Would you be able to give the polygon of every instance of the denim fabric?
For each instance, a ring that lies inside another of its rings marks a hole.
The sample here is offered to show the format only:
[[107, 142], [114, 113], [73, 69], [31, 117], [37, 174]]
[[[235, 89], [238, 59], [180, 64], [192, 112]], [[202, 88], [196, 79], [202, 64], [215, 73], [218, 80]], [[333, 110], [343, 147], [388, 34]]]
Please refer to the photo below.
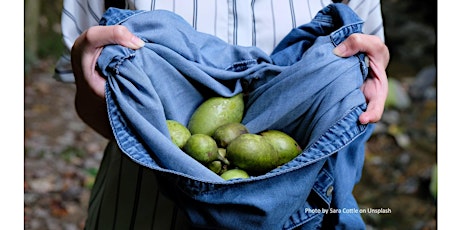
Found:
[[[146, 42], [146, 46], [136, 51], [117, 45], [105, 46], [96, 64], [103, 75], [107, 77], [106, 95], [109, 117], [116, 140], [121, 150], [136, 162], [155, 171], [158, 176], [161, 189], [185, 211], [193, 224], [200, 227], [224, 229], [291, 229], [297, 227], [304, 229], [314, 229], [329, 225], [340, 228], [364, 229], [364, 224], [359, 214], [325, 214], [316, 210], [325, 209], [359, 208], [352, 194], [353, 187], [360, 179], [364, 158], [364, 145], [372, 131], [373, 125], [360, 125], [357, 118], [366, 108], [365, 99], [360, 88], [368, 72], [363, 53], [347, 58], [336, 57], [332, 52], [333, 48], [351, 34], [361, 32], [362, 20], [345, 4], [331, 4], [320, 11], [312, 21], [293, 30], [270, 55], [255, 47], [232, 46], [213, 36], [196, 31], [180, 17], [168, 11], [134, 11], [109, 8], [101, 21], [101, 25], [122, 24]], [[245, 92], [245, 113], [243, 122], [253, 134], [268, 129], [282, 130], [296, 139], [303, 148], [303, 152], [292, 161], [263, 175], [242, 179], [226, 181], [187, 155], [171, 142], [165, 119], [174, 119], [186, 125], [193, 111], [207, 98], [218, 95], [227, 97]]]

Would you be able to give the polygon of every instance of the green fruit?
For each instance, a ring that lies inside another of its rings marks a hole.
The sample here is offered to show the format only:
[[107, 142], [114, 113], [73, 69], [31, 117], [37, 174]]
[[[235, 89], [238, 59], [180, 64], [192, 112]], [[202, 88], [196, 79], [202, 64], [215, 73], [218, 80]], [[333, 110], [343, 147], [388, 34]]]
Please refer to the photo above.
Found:
[[218, 148], [218, 152], [221, 157], [224, 158], [226, 157], [226, 149], [224, 148]]
[[210, 98], [205, 101], [195, 110], [190, 119], [188, 124], [188, 128], [192, 134], [204, 134], [212, 136], [217, 128], [222, 125], [229, 123], [235, 122], [240, 123], [243, 117], [244, 107], [243, 94], [241, 93], [229, 98], [221, 97], [214, 97]]
[[217, 174], [220, 174], [222, 170], [222, 166], [223, 166], [221, 161], [217, 160], [215, 160], [207, 164], [207, 167], [212, 171]]
[[226, 157], [226, 149], [224, 148], [218, 148], [218, 157], [219, 161], [220, 161], [225, 165], [230, 165], [230, 163]]
[[238, 123], [232, 122], [218, 127], [215, 131], [212, 137], [215, 139], [219, 147], [226, 148], [229, 143], [237, 137], [242, 134], [249, 133], [249, 132], [245, 125]]
[[240, 169], [234, 168], [236, 169], [230, 169], [224, 172], [220, 175], [223, 179], [227, 180], [241, 178], [249, 178], [249, 176], [247, 172], [241, 169]]
[[260, 134], [268, 140], [268, 141], [275, 149], [279, 154], [279, 160], [278, 165], [282, 165], [292, 160], [302, 152], [302, 149], [296, 141], [291, 137], [287, 134], [281, 131], [275, 130], [268, 130], [261, 133]]
[[219, 157], [217, 144], [213, 138], [207, 135], [203, 134], [193, 134], [186, 142], [183, 148], [185, 152], [196, 160], [203, 164], [207, 164], [218, 159]]
[[166, 120], [167, 125], [171, 139], [174, 144], [180, 148], [182, 148], [190, 137], [191, 135], [190, 131], [183, 125], [177, 121], [173, 120]]
[[267, 139], [260, 135], [248, 133], [249, 134], [243, 134], [234, 139], [227, 147], [226, 155], [227, 159], [231, 162], [231, 164], [252, 174], [262, 174], [271, 170], [278, 166], [279, 156], [277, 152], [273, 147], [267, 140]]

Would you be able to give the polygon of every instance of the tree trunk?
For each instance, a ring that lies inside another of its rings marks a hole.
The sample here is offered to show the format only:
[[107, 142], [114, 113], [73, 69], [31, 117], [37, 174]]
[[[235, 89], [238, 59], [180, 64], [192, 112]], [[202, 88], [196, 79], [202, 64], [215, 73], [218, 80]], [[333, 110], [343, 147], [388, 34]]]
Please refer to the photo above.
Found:
[[25, 32], [24, 36], [25, 59], [26, 63], [34, 63], [37, 59], [38, 35], [39, 22], [40, 14], [40, 0], [25, 0], [25, 19], [24, 32]]

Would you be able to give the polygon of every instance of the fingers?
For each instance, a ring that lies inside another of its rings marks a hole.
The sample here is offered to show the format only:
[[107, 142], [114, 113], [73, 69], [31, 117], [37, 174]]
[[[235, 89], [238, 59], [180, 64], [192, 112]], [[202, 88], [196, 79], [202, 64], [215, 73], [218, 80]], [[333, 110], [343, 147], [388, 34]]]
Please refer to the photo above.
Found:
[[86, 32], [86, 37], [89, 43], [94, 47], [102, 47], [109, 44], [117, 44], [133, 49], [138, 49], [144, 46], [145, 42], [130, 32], [126, 27], [119, 25], [115, 25], [113, 26], [96, 26], [89, 28]]
[[371, 102], [371, 103], [368, 104], [368, 109], [359, 116], [359, 122], [362, 124], [376, 123], [377, 122], [380, 120], [383, 113], [383, 110], [381, 106]]
[[385, 102], [387, 95], [387, 87], [386, 82], [382, 83], [379, 79], [375, 78], [367, 78], [361, 88], [368, 103], [367, 109], [360, 115], [359, 120], [361, 124], [365, 124], [378, 122], [381, 118], [384, 110]]
[[368, 103], [368, 107], [366, 111], [360, 115], [359, 120], [361, 124], [374, 123], [380, 120], [384, 110], [384, 106], [388, 91], [388, 81], [385, 69], [388, 65], [390, 56], [388, 48], [379, 37], [371, 35], [361, 34], [353, 34], [336, 47], [333, 51], [337, 56], [348, 57], [361, 52], [365, 53], [369, 59], [369, 76], [363, 84], [362, 89], [364, 95]]
[[374, 69], [378, 73], [384, 72], [389, 62], [390, 57], [388, 48], [379, 37], [373, 35], [359, 34], [356, 33], [351, 35], [345, 40], [336, 47], [333, 51], [337, 56], [343, 57], [347, 57], [351, 56], [360, 52], [366, 53], [370, 61], [370, 67]]
[[96, 62], [104, 46], [111, 44], [118, 44], [133, 49], [139, 49], [146, 44], [139, 38], [130, 32], [126, 27], [119, 25], [115, 25], [113, 26], [94, 26], [83, 32], [76, 40], [72, 48], [71, 55], [73, 72], [74, 72], [76, 82], [79, 89], [85, 89], [94, 93], [101, 98], [104, 98], [105, 94], [105, 80], [96, 70]]
[[101, 43], [91, 41], [91, 37], [95, 35], [91, 31], [93, 30], [87, 30], [78, 37], [73, 46], [71, 52], [71, 62], [77, 88], [77, 92], [83, 92], [87, 93], [96, 94], [100, 98], [105, 98], [105, 79], [99, 75], [99, 74], [96, 70], [96, 61], [99, 56], [102, 49]]
[[[383, 68], [371, 67], [370, 72], [370, 77], [366, 78], [361, 88], [368, 104], [367, 110], [359, 116], [360, 123], [365, 124], [378, 122], [381, 118], [383, 114], [386, 100], [388, 92], [388, 81], [386, 73]], [[370, 66], [375, 66], [374, 64], [370, 62]], [[378, 72], [374, 70], [374, 69], [378, 69]]]
[[361, 34], [356, 33], [351, 35], [345, 40], [336, 47], [333, 51], [337, 56], [344, 57], [348, 57], [360, 52], [366, 53], [369, 58], [374, 57], [381, 61], [385, 69], [387, 67], [389, 60], [389, 52], [387, 47], [379, 37], [373, 35]]
[[83, 32], [75, 41], [71, 51], [71, 59], [72, 69], [75, 77], [76, 89], [75, 104], [77, 113], [81, 119], [96, 131], [105, 137], [109, 138], [113, 137], [107, 115], [105, 103], [105, 86], [106, 80], [99, 73], [96, 69], [96, 63], [105, 45], [114, 44], [118, 44], [129, 48], [136, 49], [144, 46], [144, 42], [129, 31], [126, 27], [119, 25], [113, 26], [94, 26]]

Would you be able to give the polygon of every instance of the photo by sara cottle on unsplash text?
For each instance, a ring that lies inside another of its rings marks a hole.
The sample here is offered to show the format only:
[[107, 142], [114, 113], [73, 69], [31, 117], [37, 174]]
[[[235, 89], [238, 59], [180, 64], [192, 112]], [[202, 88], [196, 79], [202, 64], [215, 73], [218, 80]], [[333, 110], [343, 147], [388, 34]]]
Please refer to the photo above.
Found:
[[332, 213], [355, 214], [359, 213], [360, 214], [364, 213], [373, 214], [391, 214], [392, 210], [389, 208], [344, 208], [340, 209], [332, 208], [313, 208], [315, 209], [310, 208], [306, 208], [304, 213], [320, 213], [327, 214]]

